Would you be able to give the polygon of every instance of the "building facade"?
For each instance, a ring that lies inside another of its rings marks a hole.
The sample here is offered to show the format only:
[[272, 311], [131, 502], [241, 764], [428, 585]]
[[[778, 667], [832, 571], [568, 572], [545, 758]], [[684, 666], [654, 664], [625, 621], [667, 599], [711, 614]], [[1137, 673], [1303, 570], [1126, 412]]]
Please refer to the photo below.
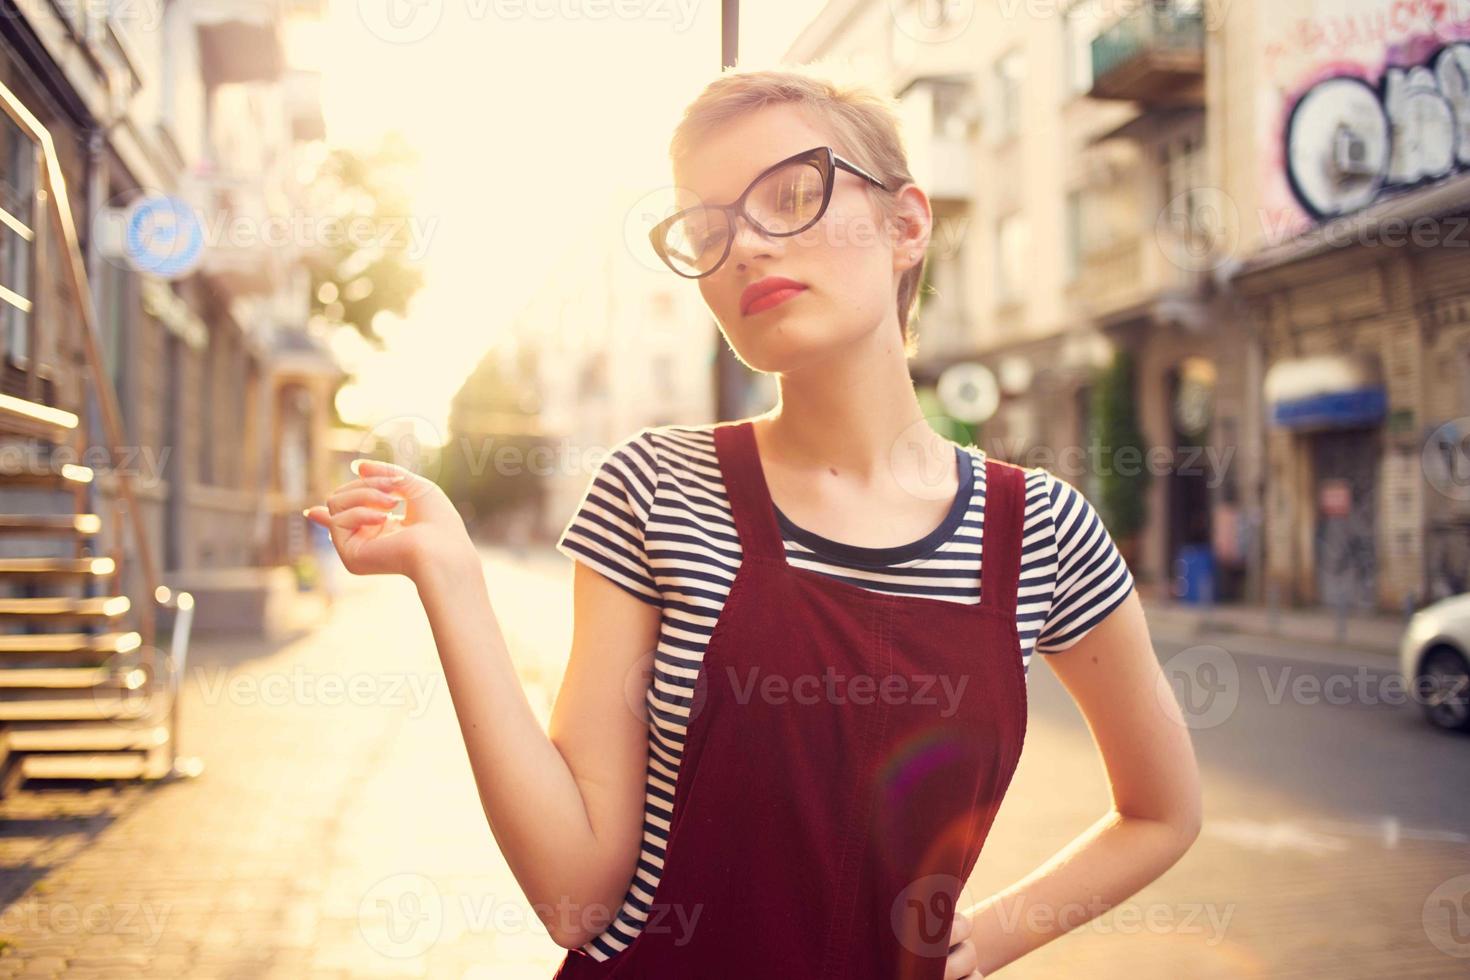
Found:
[[1254, 116], [1231, 145], [1227, 190], [1238, 200], [1247, 237], [1233, 281], [1256, 326], [1264, 368], [1260, 390], [1269, 476], [1265, 488], [1267, 585], [1288, 603], [1402, 611], [1470, 587], [1470, 291], [1470, 3], [1456, 2], [1408, 8], [1380, 0], [1344, 0], [1328, 10], [1304, 2], [1252, 8], [1238, 29], [1252, 40], [1229, 67], [1235, 104]]
[[[270, 595], [296, 586], [287, 566], [310, 546], [299, 508], [326, 493], [335, 389], [342, 374], [308, 327], [309, 285], [298, 242], [273, 240], [267, 232], [300, 204], [294, 169], [303, 146], [325, 136], [316, 76], [288, 64], [285, 39], [292, 18], [321, 16], [320, 4], [140, 1], [105, 12], [95, 5], [5, 0], [0, 25], [0, 80], [49, 135], [58, 160], [96, 317], [99, 369], [89, 364], [64, 242], [46, 219], [41, 155], [34, 140], [5, 118], [4, 278], [0, 280], [0, 390], [31, 403], [94, 417], [104, 384], [115, 394], [126, 444], [118, 466], [129, 466], [141, 530], [167, 584], [197, 596], [196, 629], [262, 627]], [[166, 269], [139, 247], [140, 201], [181, 201], [197, 218], [197, 261]], [[107, 514], [119, 499], [118, 475], [104, 467], [87, 493], [90, 507]], [[46, 506], [43, 493], [6, 486], [6, 511]], [[126, 522], [106, 521], [100, 548], [129, 550]], [[130, 593], [144, 585], [123, 562]]]

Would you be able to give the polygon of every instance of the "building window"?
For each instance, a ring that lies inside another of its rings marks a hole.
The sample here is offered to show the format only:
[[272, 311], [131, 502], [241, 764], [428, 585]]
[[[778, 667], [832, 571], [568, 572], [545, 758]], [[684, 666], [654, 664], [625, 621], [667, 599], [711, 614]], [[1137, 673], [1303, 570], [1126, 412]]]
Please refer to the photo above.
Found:
[[1116, 185], [1083, 186], [1069, 192], [1066, 201], [1067, 276], [1069, 280], [1079, 275], [1089, 256], [1115, 248], [1126, 239], [1129, 225], [1129, 200], [1123, 188]]
[[1104, 5], [1102, 0], [1081, 0], [1068, 9], [1063, 19], [1064, 41], [1064, 68], [1066, 75], [1064, 92], [1067, 97], [1085, 93], [1090, 90], [1093, 82], [1091, 52], [1091, 42], [1101, 31], [1104, 21]]
[[1204, 183], [1204, 160], [1202, 142], [1197, 135], [1192, 133], [1182, 135], [1159, 145], [1157, 149], [1159, 172], [1161, 176], [1164, 207], [1167, 213], [1169, 225], [1179, 235], [1190, 242], [1206, 240], [1209, 232], [1205, 198], [1201, 191]]
[[215, 355], [218, 347], [214, 337], [210, 337], [207, 346], [199, 352], [199, 408], [196, 432], [198, 440], [198, 479], [201, 484], [212, 484], [214, 479], [213, 456], [215, 433], [213, 428]]
[[13, 358], [29, 357], [28, 330], [32, 297], [32, 267], [38, 212], [36, 205], [36, 145], [6, 116], [0, 115], [0, 197], [0, 325], [3, 329], [4, 347]]
[[1001, 305], [1018, 301], [1023, 295], [1023, 279], [1028, 235], [1024, 215], [1019, 212], [1000, 218], [997, 230], [997, 253], [996, 276], [997, 299]]
[[937, 80], [933, 86], [933, 130], [936, 135], [957, 139], [969, 138], [973, 125], [976, 120], [975, 93], [972, 80], [967, 79]]
[[1082, 251], [1082, 227], [1083, 191], [1074, 190], [1067, 193], [1065, 214], [1066, 226], [1066, 256], [1065, 277], [1068, 282], [1075, 279], [1080, 272]]
[[997, 123], [996, 136], [999, 141], [1013, 136], [1019, 129], [1021, 106], [1021, 90], [1025, 69], [1024, 52], [1018, 48], [1002, 56], [997, 62], [995, 68], [995, 116]]

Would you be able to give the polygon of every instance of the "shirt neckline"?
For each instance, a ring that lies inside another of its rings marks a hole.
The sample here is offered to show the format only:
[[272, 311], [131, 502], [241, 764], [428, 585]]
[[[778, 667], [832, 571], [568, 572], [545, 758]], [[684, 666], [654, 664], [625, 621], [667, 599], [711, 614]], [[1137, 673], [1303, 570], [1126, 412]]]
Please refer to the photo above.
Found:
[[961, 524], [973, 501], [976, 461], [961, 445], [954, 444], [959, 486], [949, 510], [939, 525], [919, 539], [900, 545], [874, 548], [854, 545], [827, 538], [799, 526], [790, 520], [772, 500], [771, 504], [783, 535], [798, 541], [818, 556], [843, 564], [853, 565], [886, 566], [909, 561], [929, 553], [950, 537]]

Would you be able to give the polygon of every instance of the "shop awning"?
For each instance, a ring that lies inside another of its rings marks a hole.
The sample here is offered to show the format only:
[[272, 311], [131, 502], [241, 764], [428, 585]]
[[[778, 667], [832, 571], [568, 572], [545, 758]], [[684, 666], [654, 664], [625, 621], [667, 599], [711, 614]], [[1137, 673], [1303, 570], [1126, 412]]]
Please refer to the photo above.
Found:
[[1263, 386], [1272, 424], [1279, 427], [1295, 429], [1343, 428], [1377, 424], [1387, 413], [1387, 398], [1378, 358], [1365, 354], [1326, 354], [1282, 360], [1272, 365], [1266, 373]]
[[1407, 235], [1408, 228], [1418, 219], [1435, 219], [1470, 213], [1470, 173], [1462, 173], [1415, 190], [1393, 194], [1363, 209], [1314, 226], [1282, 242], [1267, 245], [1236, 266], [1231, 273], [1232, 278], [1238, 280], [1349, 244], [1376, 241], [1374, 231], [1385, 226], [1404, 229], [1397, 233]]

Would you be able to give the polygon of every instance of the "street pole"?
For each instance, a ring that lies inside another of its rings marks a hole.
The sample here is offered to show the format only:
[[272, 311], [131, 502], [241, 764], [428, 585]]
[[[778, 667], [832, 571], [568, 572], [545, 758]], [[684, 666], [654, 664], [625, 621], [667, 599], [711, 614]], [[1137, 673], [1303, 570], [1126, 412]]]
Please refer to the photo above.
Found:
[[[742, 384], [742, 368], [716, 327], [715, 355], [712, 367], [712, 380], [715, 397], [716, 421], [732, 421], [741, 411], [741, 404], [736, 400]], [[722, 0], [721, 41], [721, 71], [735, 67], [738, 60], [738, 44], [739, 0]]]
[[738, 49], [739, 0], [722, 0], [722, 29], [721, 34], [722, 48], [721, 65], [722, 69], [734, 67], [737, 63]]

